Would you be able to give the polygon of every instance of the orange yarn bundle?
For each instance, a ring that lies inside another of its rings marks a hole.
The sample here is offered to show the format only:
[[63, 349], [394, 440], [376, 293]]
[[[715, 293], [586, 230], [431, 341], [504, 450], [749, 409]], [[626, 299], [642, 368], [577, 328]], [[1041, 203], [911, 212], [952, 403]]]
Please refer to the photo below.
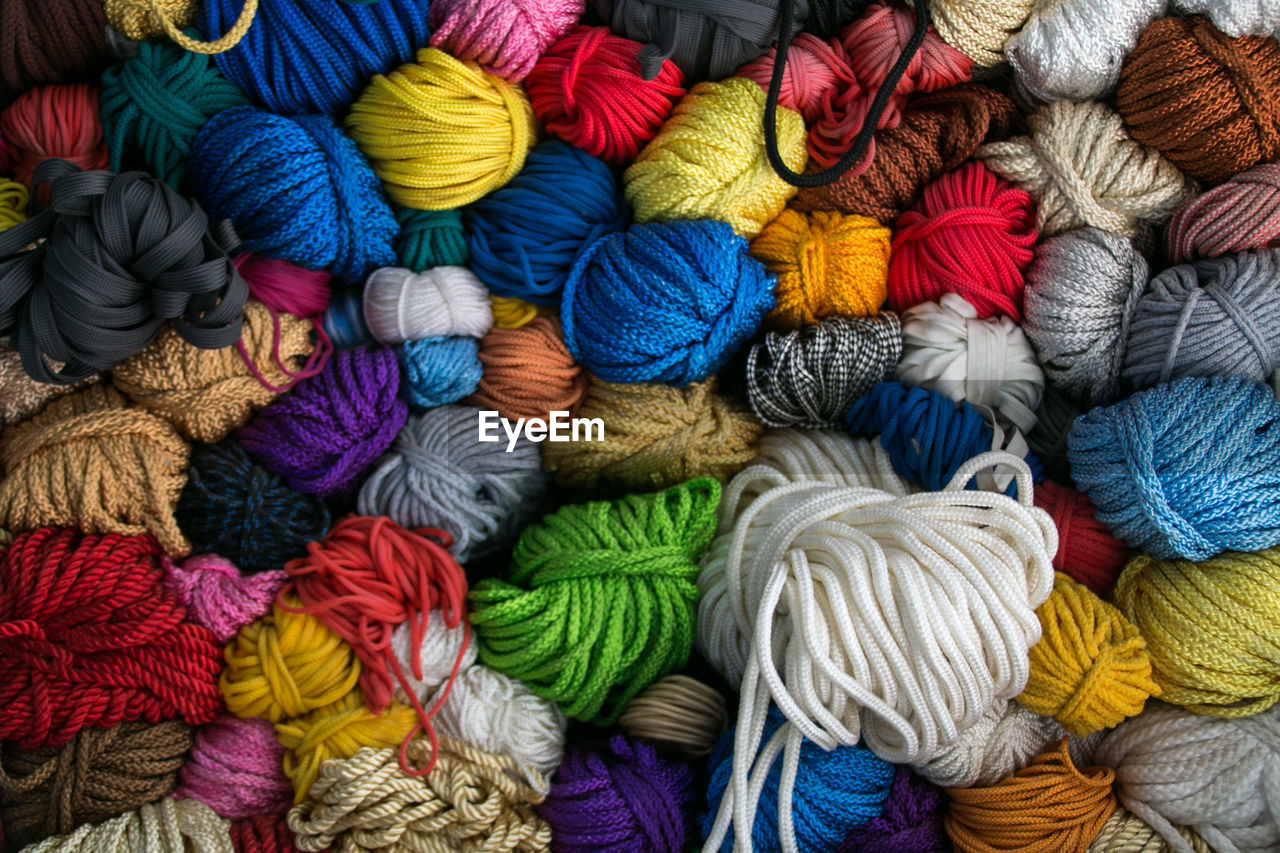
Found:
[[22, 95], [0, 114], [0, 134], [7, 144], [13, 175], [18, 181], [29, 186], [34, 169], [44, 160], [54, 158], [65, 159], [86, 170], [106, 169], [109, 155], [103, 140], [103, 132], [99, 111], [99, 89], [87, 83], [49, 85], [36, 88]]
[[483, 375], [475, 393], [464, 402], [485, 409], [497, 410], [503, 417], [513, 420], [522, 417], [547, 418], [551, 411], [576, 412], [587, 392], [589, 383], [586, 373], [574, 360], [564, 343], [559, 318], [539, 317], [515, 329], [496, 328], [481, 340], [479, 354]]

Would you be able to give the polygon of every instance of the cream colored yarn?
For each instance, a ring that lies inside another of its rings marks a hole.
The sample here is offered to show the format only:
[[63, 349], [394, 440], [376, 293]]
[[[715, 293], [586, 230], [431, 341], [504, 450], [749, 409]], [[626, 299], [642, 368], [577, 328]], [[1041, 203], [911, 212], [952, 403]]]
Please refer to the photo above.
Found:
[[673, 747], [689, 760], [710, 754], [717, 739], [727, 730], [729, 723], [725, 700], [719, 692], [689, 676], [676, 674], [666, 676], [651, 685], [629, 702], [618, 722], [624, 731], [634, 737], [645, 738]]
[[[1149, 825], [1123, 807], [1118, 805], [1096, 838], [1088, 849], [1087, 853], [1171, 853], [1172, 847]], [[1213, 853], [1206, 842], [1186, 827], [1178, 827], [1178, 831], [1191, 846], [1195, 853]]]
[[52, 837], [23, 849], [24, 853], [236, 853], [230, 834], [230, 822], [216, 814], [210, 807], [197, 800], [166, 797], [132, 812], [128, 812], [96, 825], [81, 825], [69, 834]]
[[1020, 30], [1031, 13], [1036, 0], [931, 0], [929, 7], [935, 28], [944, 41], [971, 58], [978, 67], [993, 67], [1005, 62], [1004, 47], [1010, 37]]
[[49, 401], [71, 392], [97, 379], [71, 385], [45, 383], [34, 380], [23, 370], [20, 354], [0, 343], [0, 427], [10, 426], [39, 413]]

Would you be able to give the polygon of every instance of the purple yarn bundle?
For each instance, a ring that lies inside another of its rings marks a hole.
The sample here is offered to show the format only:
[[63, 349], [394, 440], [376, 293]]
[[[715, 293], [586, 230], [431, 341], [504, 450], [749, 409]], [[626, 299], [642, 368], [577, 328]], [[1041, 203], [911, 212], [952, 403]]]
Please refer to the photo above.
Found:
[[884, 803], [882, 815], [851, 831], [837, 853], [945, 853], [951, 849], [943, 824], [945, 805], [942, 790], [911, 771], [908, 767], [898, 766], [888, 798]]
[[391, 445], [409, 414], [406, 403], [397, 396], [401, 374], [395, 353], [388, 347], [337, 350], [319, 375], [304, 380], [289, 393], [263, 409], [237, 435], [238, 441], [258, 466], [283, 478], [293, 490], [326, 498], [347, 497], [353, 493], [362, 473]]
[[596, 853], [605, 849], [617, 853], [682, 853], [692, 840], [697, 797], [692, 773], [688, 765], [662, 757], [651, 744], [615, 734], [599, 752], [570, 748], [555, 777], [549, 794], [537, 813], [551, 825], [556, 853]]

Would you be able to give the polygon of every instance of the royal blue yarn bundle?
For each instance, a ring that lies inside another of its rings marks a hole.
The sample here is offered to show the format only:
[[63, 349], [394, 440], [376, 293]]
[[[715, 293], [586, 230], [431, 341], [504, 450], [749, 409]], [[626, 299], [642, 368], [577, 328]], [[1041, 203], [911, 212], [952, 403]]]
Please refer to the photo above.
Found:
[[394, 244], [400, 230], [375, 175], [356, 147], [328, 117], [313, 115], [279, 116], [248, 106], [227, 109], [213, 117], [197, 135], [188, 166], [198, 196], [213, 218], [231, 218], [243, 243], [243, 250], [288, 261], [309, 269], [324, 270], [349, 283], [356, 283], [375, 268], [395, 264]]
[[600, 238], [578, 259], [566, 283], [560, 310], [566, 344], [576, 360], [600, 379], [613, 382], [664, 382], [682, 385], [701, 380], [717, 372], [758, 327], [774, 304], [775, 279], [760, 263], [747, 255], [747, 244], [727, 223], [704, 220], [645, 224]]
[[1118, 539], [1158, 559], [1181, 557], [1199, 562], [1225, 550], [1256, 551], [1280, 544], [1280, 403], [1269, 386], [1237, 377], [1187, 377], [1140, 392], [1113, 406], [1096, 408], [1077, 420], [1068, 435], [1068, 458], [1074, 483], [1092, 499], [1098, 517]]
[[482, 377], [483, 367], [479, 359], [479, 340], [473, 337], [453, 336], [431, 338], [405, 342], [395, 347], [402, 373], [402, 391], [411, 406], [418, 409], [434, 408], [458, 401], [474, 392]]
[[472, 270], [494, 294], [546, 305], [556, 305], [563, 285], [580, 253], [603, 235], [623, 230], [628, 222], [630, 212], [611, 169], [601, 161], [561, 141], [553, 140], [539, 144], [528, 155], [522, 169], [509, 183], [463, 210]]

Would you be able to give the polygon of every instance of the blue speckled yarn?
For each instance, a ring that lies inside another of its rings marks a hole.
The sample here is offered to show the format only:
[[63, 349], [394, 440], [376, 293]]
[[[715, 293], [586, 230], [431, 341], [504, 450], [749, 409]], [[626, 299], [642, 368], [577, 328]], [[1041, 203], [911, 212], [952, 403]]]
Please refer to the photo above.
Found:
[[479, 340], [471, 337], [454, 336], [430, 338], [402, 343], [395, 348], [402, 370], [402, 394], [413, 408], [424, 409], [433, 408], [458, 401], [475, 391], [483, 374], [483, 367], [479, 359]]
[[322, 327], [336, 348], [341, 349], [349, 349], [374, 343], [374, 339], [363, 316], [363, 288], [351, 287], [336, 293], [322, 316]]
[[[894, 765], [884, 761], [862, 746], [837, 748], [829, 752], [806, 740], [801, 748], [793, 796], [793, 819], [798, 850], [808, 853], [832, 853], [841, 845], [850, 831], [879, 816], [891, 789], [895, 773]], [[774, 853], [781, 850], [778, 834], [778, 790], [782, 761], [779, 755], [772, 765], [760, 798], [752, 831], [753, 849], [758, 853]], [[708, 760], [709, 777], [707, 798], [711, 810], [700, 819], [703, 839], [708, 835], [732, 773], [733, 745], [736, 729], [732, 729], [719, 739]], [[785, 720], [778, 708], [770, 707], [762, 742], [766, 742]], [[719, 849], [724, 853], [734, 848], [732, 829]]]
[[[328, 0], [261, 0], [255, 21], [239, 45], [214, 57], [220, 71], [257, 101], [274, 112], [285, 114], [312, 112], [336, 113], [351, 104], [373, 75], [386, 72], [411, 59], [418, 48], [428, 44], [428, 0], [384, 0], [369, 4], [354, 4]], [[218, 38], [232, 26], [241, 11], [244, 0], [205, 0], [198, 24], [206, 38]]]
[[[846, 425], [853, 436], [872, 437], [879, 436], [882, 446], [889, 451], [894, 470], [913, 483], [931, 491], [940, 490], [946, 486], [963, 463], [975, 456], [992, 449], [993, 433], [980, 412], [967, 402], [957, 403], [935, 391], [918, 388], [906, 388], [899, 382], [882, 382], [853, 404], [846, 416]], [[1029, 453], [1026, 458], [1037, 481], [1041, 478], [1041, 469], [1037, 459]], [[1016, 497], [1016, 482], [1009, 485], [1007, 493]]]
[[396, 217], [402, 231], [396, 245], [398, 266], [420, 273], [437, 266], [466, 266], [469, 257], [460, 210], [429, 211], [405, 208], [397, 211]]
[[1269, 386], [1234, 377], [1187, 377], [1137, 393], [1119, 404], [1095, 409], [1075, 421], [1068, 438], [1068, 457], [1074, 482], [1094, 502], [1097, 516], [1117, 538], [1157, 559], [1181, 557], [1199, 562], [1225, 550], [1256, 551], [1280, 544], [1280, 404]]
[[250, 106], [228, 109], [213, 117], [197, 135], [187, 169], [199, 198], [214, 219], [231, 218], [246, 251], [286, 260], [308, 269], [326, 270], [346, 282], [356, 283], [375, 268], [395, 264], [394, 243], [400, 230], [375, 175], [356, 147], [328, 117], [312, 115], [278, 116]]
[[747, 243], [725, 223], [712, 221], [675, 221], [640, 225], [601, 238], [578, 259], [565, 285], [561, 313], [565, 341], [576, 361], [603, 380], [617, 382], [667, 382], [681, 385], [702, 380], [717, 372], [758, 327], [774, 303], [775, 280], [761, 264], [747, 255]]
[[601, 161], [561, 141], [553, 140], [539, 144], [528, 155], [522, 169], [509, 183], [463, 210], [472, 270], [495, 295], [524, 299], [535, 304], [554, 305], [578, 255], [604, 234], [620, 231], [627, 225], [629, 210], [612, 171]]

